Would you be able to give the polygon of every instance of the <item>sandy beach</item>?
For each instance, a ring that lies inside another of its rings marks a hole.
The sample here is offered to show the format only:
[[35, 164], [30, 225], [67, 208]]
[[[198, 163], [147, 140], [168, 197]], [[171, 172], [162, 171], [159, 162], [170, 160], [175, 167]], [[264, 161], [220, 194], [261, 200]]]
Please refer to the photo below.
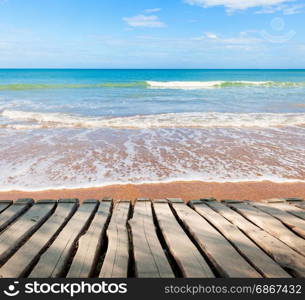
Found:
[[70, 198], [77, 198], [81, 201], [85, 199], [100, 199], [104, 197], [111, 197], [114, 199], [129, 199], [131, 200], [142, 197], [146, 197], [154, 199], [158, 198], [175, 197], [179, 197], [186, 201], [193, 199], [208, 197], [214, 197], [219, 200], [224, 199], [228, 199], [251, 200], [256, 201], [273, 198], [286, 198], [290, 197], [305, 198], [305, 183], [274, 183], [269, 181], [257, 182], [223, 183], [211, 183], [196, 181], [190, 182], [177, 182], [157, 184], [121, 185], [112, 185], [98, 188], [78, 189], [50, 190], [32, 192], [18, 191], [0, 192], [0, 200], [15, 200], [19, 198], [49, 199]]

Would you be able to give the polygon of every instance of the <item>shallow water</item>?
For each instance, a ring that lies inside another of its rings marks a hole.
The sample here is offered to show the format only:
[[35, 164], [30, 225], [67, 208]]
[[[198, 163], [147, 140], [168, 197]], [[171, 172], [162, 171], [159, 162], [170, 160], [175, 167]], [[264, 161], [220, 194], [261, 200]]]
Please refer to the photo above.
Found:
[[0, 70], [0, 190], [21, 189], [71, 188], [97, 186], [119, 183], [161, 182], [181, 180], [224, 181], [271, 180], [280, 182], [305, 180], [305, 71], [279, 70], [131, 70]]

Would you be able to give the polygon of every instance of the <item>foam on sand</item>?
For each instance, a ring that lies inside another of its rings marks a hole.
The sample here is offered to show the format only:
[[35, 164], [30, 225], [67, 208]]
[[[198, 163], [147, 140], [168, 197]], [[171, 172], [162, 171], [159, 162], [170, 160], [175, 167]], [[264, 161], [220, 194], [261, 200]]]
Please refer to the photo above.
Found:
[[[305, 113], [284, 113], [280, 114], [272, 113], [223, 113], [215, 112], [181, 113], [174, 113], [151, 115], [141, 115], [122, 117], [89, 117], [73, 115], [61, 113], [35, 112], [12, 110], [3, 110], [0, 115], [10, 120], [10, 122], [0, 124], [1, 128], [22, 129], [55, 128], [95, 128], [140, 129], [165, 128], [268, 128], [294, 126], [303, 127], [305, 124]], [[24, 123], [11, 123], [11, 120]]]
[[46, 132], [39, 130], [21, 132], [14, 130], [2, 130], [0, 142], [0, 190], [32, 190], [97, 187], [115, 184], [156, 183], [178, 181], [230, 182], [251, 181], [300, 182], [305, 180], [305, 170], [304, 166], [305, 156], [304, 128], [265, 129], [213, 128], [204, 130], [200, 129], [149, 129], [135, 130], [101, 129], [53, 129]]

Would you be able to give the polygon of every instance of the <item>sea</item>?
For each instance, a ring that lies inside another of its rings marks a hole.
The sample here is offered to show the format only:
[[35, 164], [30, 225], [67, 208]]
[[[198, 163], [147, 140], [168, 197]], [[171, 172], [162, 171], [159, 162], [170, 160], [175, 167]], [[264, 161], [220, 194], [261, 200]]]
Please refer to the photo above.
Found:
[[256, 181], [292, 182], [305, 181], [305, 70], [185, 70], [151, 70], [49, 69], [0, 69], [0, 191], [27, 190], [32, 191], [50, 189], [98, 187], [115, 184], [133, 184], [181, 181], [229, 182]]

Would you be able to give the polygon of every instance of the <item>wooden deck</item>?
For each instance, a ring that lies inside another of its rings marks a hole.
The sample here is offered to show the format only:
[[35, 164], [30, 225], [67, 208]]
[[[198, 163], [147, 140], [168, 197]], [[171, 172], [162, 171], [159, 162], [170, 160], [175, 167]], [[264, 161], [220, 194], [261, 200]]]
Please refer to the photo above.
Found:
[[263, 277], [274, 278], [305, 277], [305, 201], [298, 199], [274, 199], [262, 202], [224, 200], [220, 202], [210, 199], [193, 200], [186, 204], [180, 199], [159, 199], [155, 200], [141, 199], [131, 202], [127, 200], [114, 201], [110, 199], [96, 200], [87, 200], [80, 204], [76, 199], [44, 200], [20, 199], [15, 202], [9, 201], [0, 201], [0, 277], [7, 278], [26, 277], [41, 278], [58, 277], [81, 278], [93, 277], [108, 278], [144, 277], [165, 278], [181, 277], [208, 278], [220, 277], [257, 278]]

